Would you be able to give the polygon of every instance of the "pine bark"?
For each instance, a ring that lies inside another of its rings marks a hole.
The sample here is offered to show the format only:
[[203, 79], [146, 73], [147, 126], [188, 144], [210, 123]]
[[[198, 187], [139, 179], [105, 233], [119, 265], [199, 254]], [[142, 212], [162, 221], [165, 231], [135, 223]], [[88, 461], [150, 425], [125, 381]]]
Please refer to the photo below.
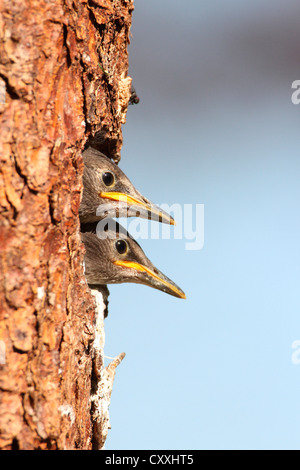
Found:
[[0, 7], [0, 449], [93, 449], [102, 448], [106, 435], [101, 428], [101, 420], [91, 397], [101, 380], [101, 355], [95, 360], [96, 314], [95, 300], [86, 283], [83, 270], [84, 249], [80, 240], [78, 211], [82, 188], [83, 165], [81, 152], [88, 141], [118, 162], [122, 144], [122, 125], [125, 121], [132, 80], [128, 76], [128, 44], [134, 0], [1, 0]]

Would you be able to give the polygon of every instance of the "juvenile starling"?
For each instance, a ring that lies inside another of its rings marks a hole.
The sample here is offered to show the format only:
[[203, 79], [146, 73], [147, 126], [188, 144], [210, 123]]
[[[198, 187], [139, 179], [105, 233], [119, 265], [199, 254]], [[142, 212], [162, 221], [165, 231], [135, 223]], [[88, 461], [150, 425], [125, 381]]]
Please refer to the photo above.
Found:
[[90, 286], [95, 286], [118, 283], [137, 283], [144, 284], [179, 298], [186, 298], [185, 294], [179, 287], [156, 268], [146, 256], [140, 246], [121, 225], [109, 218], [103, 225], [103, 220], [100, 225], [105, 226], [101, 229], [97, 231], [97, 223], [84, 225], [84, 229], [88, 231], [80, 233], [86, 250], [85, 257], [85, 274], [87, 281]]
[[86, 223], [98, 221], [106, 217], [123, 217], [138, 216], [174, 225], [174, 219], [168, 214], [153, 204], [139, 193], [119, 167], [103, 154], [91, 146], [83, 152], [84, 165], [83, 184], [83, 193], [79, 213], [81, 223]]

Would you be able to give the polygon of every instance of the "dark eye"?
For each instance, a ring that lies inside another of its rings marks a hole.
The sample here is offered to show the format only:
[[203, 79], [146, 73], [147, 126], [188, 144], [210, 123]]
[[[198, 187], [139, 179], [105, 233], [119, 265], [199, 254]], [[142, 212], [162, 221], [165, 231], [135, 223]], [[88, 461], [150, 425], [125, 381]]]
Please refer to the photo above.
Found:
[[105, 185], [105, 186], [109, 187], [113, 185], [115, 180], [114, 174], [108, 171], [109, 172], [104, 172], [102, 175], [102, 179]]
[[128, 245], [126, 241], [124, 240], [118, 240], [115, 242], [115, 246], [119, 254], [125, 254], [128, 250]]

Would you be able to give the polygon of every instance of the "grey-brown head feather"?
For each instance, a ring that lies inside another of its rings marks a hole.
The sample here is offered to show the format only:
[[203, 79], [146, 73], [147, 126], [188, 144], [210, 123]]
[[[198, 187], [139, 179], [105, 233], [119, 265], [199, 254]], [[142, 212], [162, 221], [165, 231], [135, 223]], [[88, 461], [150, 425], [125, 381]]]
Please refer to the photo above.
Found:
[[[83, 225], [81, 237], [86, 249], [85, 260], [85, 273], [88, 284], [93, 285], [98, 285], [120, 283], [135, 283], [144, 284], [180, 298], [185, 298], [183, 291], [172, 281], [157, 269], [146, 256], [141, 247], [122, 226], [113, 220], [108, 219], [105, 225], [101, 222], [101, 231], [97, 230], [97, 223], [93, 224]], [[126, 245], [126, 251], [122, 253], [118, 252], [117, 245], [121, 243]]]

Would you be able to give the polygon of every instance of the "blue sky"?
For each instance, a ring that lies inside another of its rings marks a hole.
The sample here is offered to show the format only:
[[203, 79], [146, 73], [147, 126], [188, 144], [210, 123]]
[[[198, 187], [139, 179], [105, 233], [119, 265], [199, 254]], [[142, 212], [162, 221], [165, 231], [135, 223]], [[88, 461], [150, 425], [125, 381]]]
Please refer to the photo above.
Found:
[[157, 0], [149, 2], [136, 1], [129, 52], [130, 73], [141, 101], [128, 109], [127, 122], [123, 127], [124, 142], [120, 166], [143, 194], [155, 203], [205, 204], [204, 228], [205, 240], [202, 251], [186, 251], [186, 240], [139, 240], [146, 254], [155, 265], [186, 292], [187, 300], [180, 300], [145, 286], [128, 284], [110, 286], [109, 315], [106, 321], [106, 354], [113, 357], [123, 351], [127, 355], [117, 370], [110, 408], [111, 425], [105, 449], [299, 449], [300, 417], [299, 412], [300, 366], [292, 361], [292, 343], [300, 338], [300, 252], [299, 248], [300, 154], [299, 119], [300, 107], [291, 103], [291, 83], [300, 78], [298, 21], [300, 6], [296, 1], [204, 2], [188, 0], [183, 5], [180, 1]]

